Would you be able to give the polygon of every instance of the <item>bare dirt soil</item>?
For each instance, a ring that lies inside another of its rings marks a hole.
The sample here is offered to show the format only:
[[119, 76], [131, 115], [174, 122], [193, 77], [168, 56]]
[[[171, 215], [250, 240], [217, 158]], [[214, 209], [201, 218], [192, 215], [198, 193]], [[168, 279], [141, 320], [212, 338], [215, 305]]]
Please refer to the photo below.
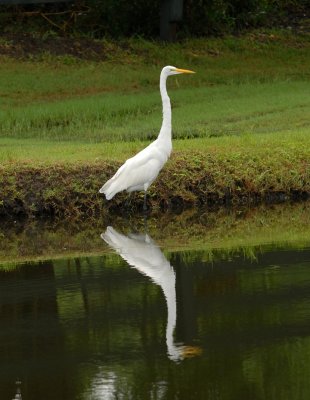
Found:
[[84, 38], [56, 37], [47, 37], [47, 38], [36, 36], [28, 33], [0, 34], [0, 54], [19, 59], [27, 59], [42, 55], [43, 54], [49, 54], [53, 56], [71, 56], [80, 59], [86, 60], [103, 61], [107, 58], [110, 51], [105, 45], [103, 41]]
[[[2, 26], [2, 33], [0, 28], [0, 55], [4, 55], [19, 59], [29, 59], [46, 54], [53, 56], [69, 56], [83, 60], [103, 61], [113, 56], [113, 49], [115, 45], [121, 49], [123, 45], [127, 49], [126, 41], [116, 41], [112, 46], [112, 42], [82, 37], [76, 37], [66, 36], [61, 32], [56, 33], [52, 30], [40, 34], [32, 32], [24, 33], [7, 31]], [[287, 16], [283, 17], [281, 21], [270, 21], [270, 28], [277, 28], [289, 30], [299, 34], [310, 35], [310, 11], [304, 10], [300, 11], [292, 12]]]

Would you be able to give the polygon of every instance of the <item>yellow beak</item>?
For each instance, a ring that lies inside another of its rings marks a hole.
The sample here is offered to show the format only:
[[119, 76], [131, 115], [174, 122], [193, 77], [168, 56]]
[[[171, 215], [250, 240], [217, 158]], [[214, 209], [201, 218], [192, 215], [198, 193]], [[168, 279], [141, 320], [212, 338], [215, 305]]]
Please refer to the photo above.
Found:
[[191, 74], [196, 72], [194, 71], [189, 70], [185, 69], [182, 69], [176, 68], [175, 70], [180, 73], [186, 73]]

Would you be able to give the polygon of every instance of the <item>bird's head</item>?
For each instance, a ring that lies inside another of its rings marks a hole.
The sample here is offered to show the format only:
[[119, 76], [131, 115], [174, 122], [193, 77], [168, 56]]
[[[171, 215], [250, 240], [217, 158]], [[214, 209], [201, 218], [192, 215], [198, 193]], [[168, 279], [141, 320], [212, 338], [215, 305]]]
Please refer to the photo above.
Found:
[[166, 75], [167, 76], [173, 75], [186, 73], [187, 74], [191, 74], [196, 72], [190, 70], [177, 68], [173, 66], [167, 66], [163, 68], [162, 73]]

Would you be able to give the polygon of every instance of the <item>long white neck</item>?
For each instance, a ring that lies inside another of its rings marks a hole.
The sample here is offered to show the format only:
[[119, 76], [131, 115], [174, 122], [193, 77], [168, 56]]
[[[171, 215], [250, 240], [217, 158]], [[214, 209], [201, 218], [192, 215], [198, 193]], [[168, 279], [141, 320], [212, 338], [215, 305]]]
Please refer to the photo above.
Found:
[[167, 92], [166, 85], [167, 76], [166, 74], [162, 72], [160, 76], [160, 92], [162, 101], [163, 113], [163, 117], [162, 126], [160, 132], [158, 136], [159, 139], [166, 139], [164, 140], [170, 139], [171, 141], [171, 106], [170, 99]]

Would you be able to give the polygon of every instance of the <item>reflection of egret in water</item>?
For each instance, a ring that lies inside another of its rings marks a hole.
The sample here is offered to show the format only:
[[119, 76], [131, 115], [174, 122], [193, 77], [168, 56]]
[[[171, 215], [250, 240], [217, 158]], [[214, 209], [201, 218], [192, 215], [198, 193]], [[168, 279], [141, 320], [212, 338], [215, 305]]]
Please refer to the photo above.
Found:
[[200, 349], [196, 347], [179, 345], [175, 344], [173, 338], [173, 334], [176, 323], [176, 294], [175, 285], [176, 279], [174, 270], [160, 249], [148, 234], [130, 234], [127, 236], [119, 233], [112, 227], [107, 227], [106, 232], [100, 236], [109, 245], [129, 264], [145, 275], [151, 278], [153, 282], [160, 286], [163, 290], [167, 305], [168, 314], [166, 332], [166, 341], [169, 358], [175, 361], [180, 360], [186, 357], [195, 355], [200, 353]]
[[20, 390], [21, 381], [18, 380], [15, 382], [16, 386], [16, 393], [13, 399], [11, 400], [22, 400], [21, 389]]

